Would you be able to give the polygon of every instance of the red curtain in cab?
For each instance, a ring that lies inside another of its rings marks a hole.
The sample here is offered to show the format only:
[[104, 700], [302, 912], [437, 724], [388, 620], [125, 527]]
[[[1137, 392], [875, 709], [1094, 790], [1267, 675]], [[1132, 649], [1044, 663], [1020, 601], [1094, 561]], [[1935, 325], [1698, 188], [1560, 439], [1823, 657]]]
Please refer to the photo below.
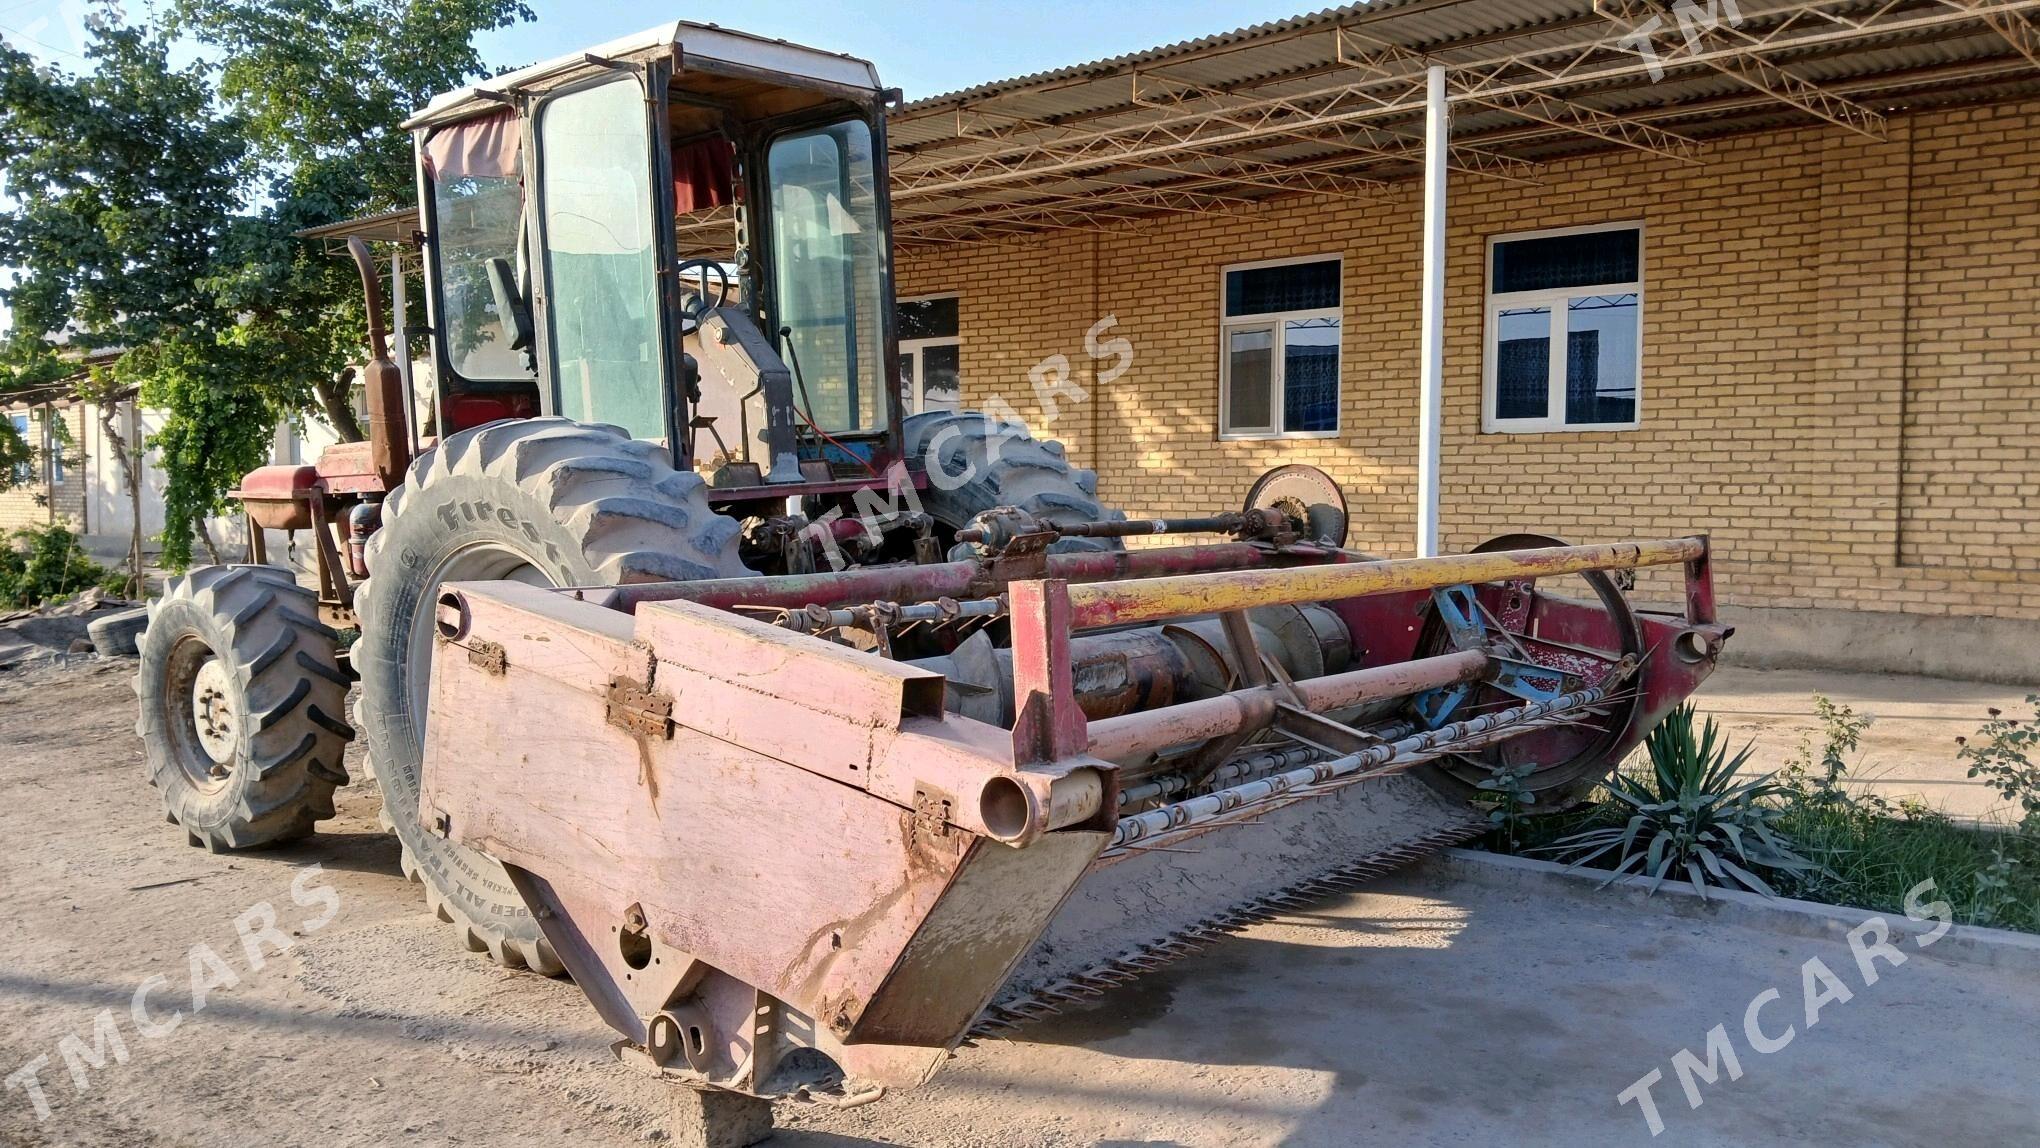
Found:
[[733, 203], [734, 155], [732, 145], [724, 138], [710, 136], [676, 147], [673, 154], [673, 173], [676, 213], [685, 214]]

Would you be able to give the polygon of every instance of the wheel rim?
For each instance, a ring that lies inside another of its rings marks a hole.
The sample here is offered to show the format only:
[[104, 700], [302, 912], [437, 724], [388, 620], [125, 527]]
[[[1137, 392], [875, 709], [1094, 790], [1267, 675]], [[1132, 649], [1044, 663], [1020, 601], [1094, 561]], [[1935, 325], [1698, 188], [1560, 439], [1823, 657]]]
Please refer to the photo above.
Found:
[[169, 687], [163, 695], [173, 759], [194, 789], [206, 793], [216, 792], [228, 783], [237, 762], [242, 733], [247, 721], [232, 670], [201, 637], [188, 634], [175, 645], [169, 660]]
[[203, 662], [195, 674], [192, 693], [194, 727], [200, 745], [216, 765], [231, 766], [240, 724], [234, 703], [229, 674], [220, 658], [210, 657]]
[[556, 584], [520, 552], [496, 544], [478, 543], [452, 551], [435, 567], [425, 585], [413, 616], [406, 645], [408, 699], [420, 750], [424, 746], [430, 706], [430, 664], [436, 640], [436, 604], [439, 587], [449, 581], [507, 580], [551, 589]]

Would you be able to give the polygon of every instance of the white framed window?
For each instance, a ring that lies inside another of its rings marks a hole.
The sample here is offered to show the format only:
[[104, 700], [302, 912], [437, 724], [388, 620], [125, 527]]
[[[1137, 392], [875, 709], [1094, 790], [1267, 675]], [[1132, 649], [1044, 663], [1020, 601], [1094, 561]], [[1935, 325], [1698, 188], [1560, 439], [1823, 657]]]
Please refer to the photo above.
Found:
[[1330, 255], [1230, 265], [1221, 270], [1219, 438], [1333, 437], [1338, 435], [1341, 403], [1342, 257]]
[[54, 485], [62, 485], [65, 481], [63, 450], [64, 444], [57, 420], [62, 417], [54, 408], [45, 408], [41, 415], [45, 455], [49, 462], [50, 481]]
[[961, 406], [960, 354], [960, 296], [954, 292], [898, 301], [897, 309], [900, 385], [904, 411], [910, 415], [932, 410], [958, 410]]
[[[30, 416], [24, 412], [8, 416], [16, 435], [22, 443], [32, 448], [36, 446], [36, 440], [32, 433]], [[15, 485], [26, 484], [36, 478], [34, 461], [23, 461], [14, 464], [12, 480]]]
[[1643, 286], [1642, 224], [1633, 222], [1504, 235], [1489, 239], [1484, 362], [1483, 431], [1497, 433], [1630, 429], [1640, 426]]

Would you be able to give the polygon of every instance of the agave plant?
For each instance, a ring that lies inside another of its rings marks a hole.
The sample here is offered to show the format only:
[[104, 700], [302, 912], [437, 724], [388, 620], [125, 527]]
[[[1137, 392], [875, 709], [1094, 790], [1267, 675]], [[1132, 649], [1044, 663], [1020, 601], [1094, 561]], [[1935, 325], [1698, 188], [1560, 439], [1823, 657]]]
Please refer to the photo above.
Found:
[[1819, 869], [1774, 824], [1784, 811], [1776, 800], [1788, 791], [1769, 774], [1745, 780], [1738, 776], [1755, 749], [1752, 741], [1731, 757], [1713, 718], [1709, 717], [1696, 735], [1694, 706], [1681, 704], [1652, 730], [1645, 743], [1651, 769], [1639, 775], [1618, 772], [1605, 786], [1615, 802], [1629, 811], [1624, 824], [1576, 833], [1540, 850], [1569, 858], [1574, 869], [1619, 850], [1610, 881], [1632, 872], [1652, 877], [1652, 893], [1668, 878], [1686, 876], [1704, 898], [1707, 885], [1742, 886], [1771, 897], [1775, 890], [1752, 870], [1802, 871]]

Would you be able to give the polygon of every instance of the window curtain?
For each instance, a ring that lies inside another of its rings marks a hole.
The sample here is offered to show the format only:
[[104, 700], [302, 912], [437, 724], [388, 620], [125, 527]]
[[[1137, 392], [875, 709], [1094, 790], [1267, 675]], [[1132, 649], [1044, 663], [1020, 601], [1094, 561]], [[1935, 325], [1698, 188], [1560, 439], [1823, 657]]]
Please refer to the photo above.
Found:
[[509, 108], [485, 117], [464, 121], [431, 133], [424, 144], [425, 161], [434, 181], [450, 182], [465, 178], [516, 179], [519, 175], [520, 138], [514, 113]]
[[676, 212], [682, 215], [733, 203], [734, 153], [731, 144], [721, 137], [710, 136], [677, 146], [673, 155], [673, 174]]

